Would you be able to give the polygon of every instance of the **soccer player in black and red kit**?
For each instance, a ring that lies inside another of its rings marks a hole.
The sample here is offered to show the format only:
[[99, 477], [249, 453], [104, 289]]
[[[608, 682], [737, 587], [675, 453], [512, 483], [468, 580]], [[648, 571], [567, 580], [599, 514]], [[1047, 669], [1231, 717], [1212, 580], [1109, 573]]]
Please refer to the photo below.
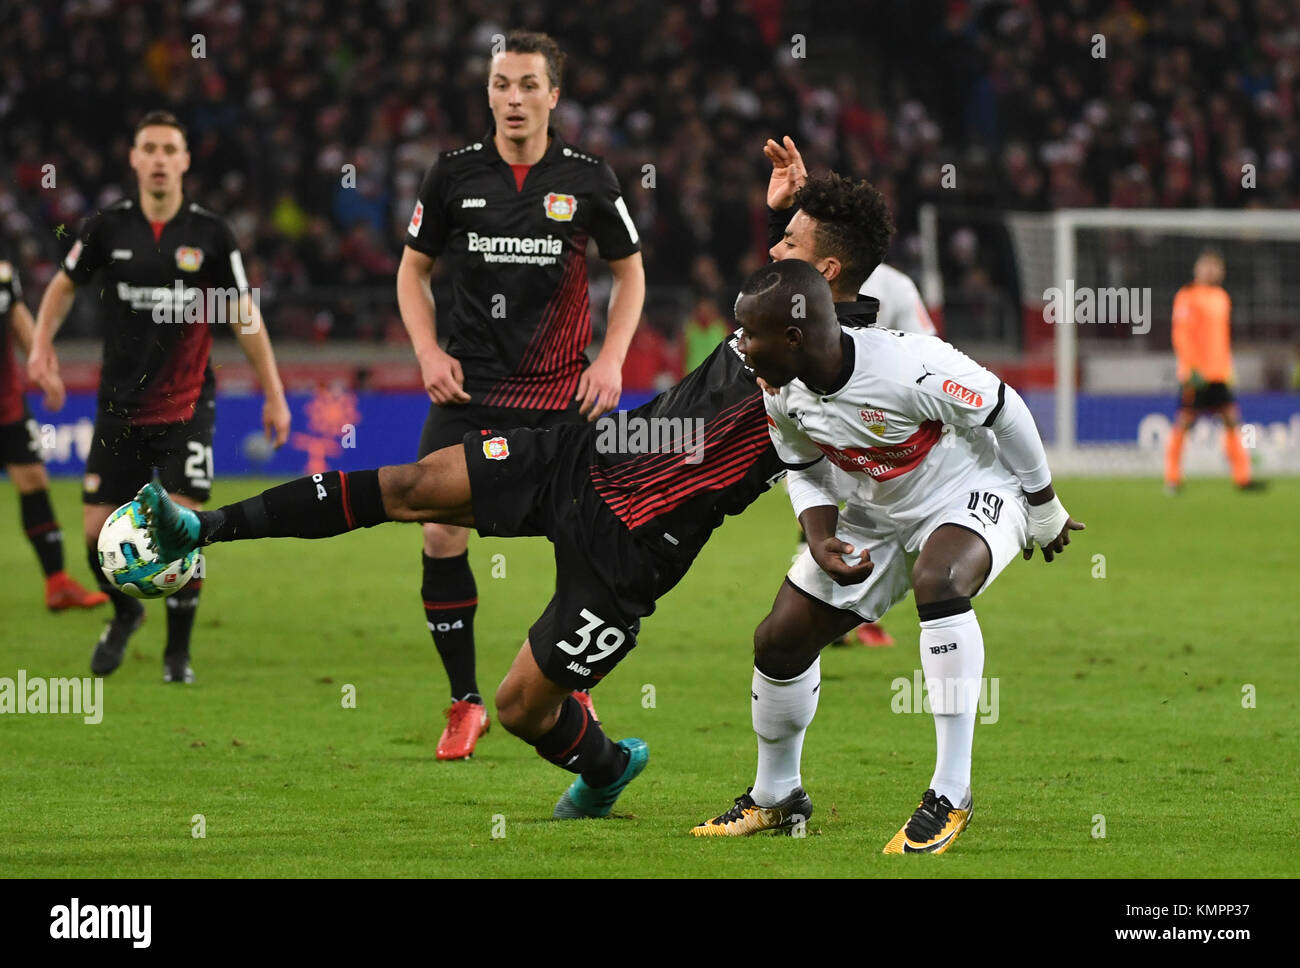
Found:
[[[617, 405], [621, 391], [621, 367], [641, 312], [645, 288], [638, 236], [622, 199], [616, 176], [604, 161], [564, 142], [547, 123], [558, 98], [563, 55], [554, 41], [542, 33], [512, 32], [491, 61], [487, 95], [495, 124], [478, 142], [443, 153], [425, 177], [410, 222], [397, 278], [399, 308], [421, 367], [423, 383], [432, 403], [419, 443], [418, 458], [461, 441], [466, 432], [483, 428], [550, 427], [599, 417]], [[425, 618], [450, 681], [452, 705], [435, 753], [440, 760], [469, 757], [490, 722], [476, 680], [473, 626], [478, 594], [467, 556], [468, 530], [452, 524], [424, 525], [422, 594]], [[613, 276], [607, 331], [599, 356], [589, 365], [584, 350], [592, 339], [585, 252], [589, 241], [595, 241]], [[451, 262], [453, 297], [438, 326], [428, 283], [436, 258]], [[445, 351], [438, 346], [438, 329], [448, 337]]]
[[140, 493], [159, 553], [171, 559], [210, 542], [272, 537], [324, 537], [392, 520], [448, 523], [474, 529], [486, 536], [546, 535], [555, 546], [556, 584], [554, 597], [534, 625], [495, 696], [499, 721], [555, 765], [578, 775], [554, 809], [557, 818], [606, 817], [621, 791], [644, 767], [649, 753], [640, 739], [612, 742], [572, 692], [600, 681], [635, 646], [641, 618], [653, 612], [656, 600], [677, 584], [725, 516], [741, 512], [786, 471], [771, 443], [762, 395], [732, 336], [679, 384], [626, 416], [627, 427], [692, 428], [688, 447], [682, 433], [659, 433], [658, 449], [637, 449], [633, 432], [618, 447], [590, 424], [566, 424], [555, 428], [469, 431], [461, 443], [435, 451], [416, 464], [300, 478], [233, 505], [195, 515], [172, 505], [152, 483]]
[[[139, 193], [107, 207], [87, 220], [40, 303], [29, 368], [31, 379], [48, 392], [58, 378], [58, 362], [52, 340], [73, 302], [75, 287], [96, 280], [104, 345], [95, 427], [83, 485], [84, 520], [89, 564], [116, 608], [92, 655], [91, 670], [100, 676], [113, 672], [123, 659], [128, 639], [145, 617], [141, 603], [111, 586], [98, 567], [96, 539], [108, 515], [157, 471], [165, 485], [190, 507], [200, 507], [210, 494], [216, 381], [209, 359], [213, 323], [230, 321], [266, 395], [263, 419], [267, 436], [278, 446], [288, 438], [290, 414], [258, 304], [248, 286], [234, 233], [218, 215], [184, 199], [182, 179], [190, 163], [184, 131], [177, 118], [166, 112], [150, 112], [136, 126], [130, 157]], [[197, 577], [167, 601], [167, 641], [164, 657], [164, 682], [191, 682], [190, 638], [202, 581], [201, 567]]]
[[[25, 376], [18, 366], [13, 351], [15, 341], [29, 354], [34, 326], [30, 312], [22, 300], [22, 290], [16, 263], [0, 241], [0, 465], [9, 475], [18, 491], [22, 526], [37, 555], [46, 580], [45, 601], [51, 612], [75, 607], [90, 608], [109, 601], [105, 593], [88, 591], [68, 575], [64, 568], [62, 535], [50, 501], [48, 476], [44, 468], [37, 425], [26, 405], [23, 395]], [[52, 382], [46, 397], [47, 406], [62, 406], [63, 384]]]

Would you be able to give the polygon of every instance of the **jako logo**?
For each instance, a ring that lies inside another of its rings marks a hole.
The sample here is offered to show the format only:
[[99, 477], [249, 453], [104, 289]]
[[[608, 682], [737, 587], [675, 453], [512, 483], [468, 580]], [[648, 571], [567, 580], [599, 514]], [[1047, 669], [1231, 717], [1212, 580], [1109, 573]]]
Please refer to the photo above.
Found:
[[462, 209], [469, 208], [486, 208], [486, 198], [464, 198], [461, 205]]
[[584, 677], [589, 676], [591, 672], [590, 668], [581, 665], [575, 661], [571, 661], [566, 668], [568, 671], [572, 671]]
[[69, 905], [57, 905], [51, 909], [50, 937], [54, 939], [78, 940], [91, 939], [131, 939], [135, 948], [148, 948], [151, 943], [151, 905], [90, 905], [82, 907], [75, 896]]

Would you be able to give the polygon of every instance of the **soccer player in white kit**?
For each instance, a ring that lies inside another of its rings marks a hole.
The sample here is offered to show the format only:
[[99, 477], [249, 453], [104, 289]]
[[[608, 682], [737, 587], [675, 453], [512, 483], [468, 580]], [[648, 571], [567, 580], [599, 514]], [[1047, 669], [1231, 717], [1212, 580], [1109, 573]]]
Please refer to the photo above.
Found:
[[[805, 164], [794, 140], [787, 136], [779, 143], [769, 138], [763, 152], [773, 166], [767, 191], [770, 255], [774, 261], [795, 257], [810, 263], [828, 280], [837, 301], [837, 315], [843, 320], [868, 304], [861, 297], [877, 300], [875, 319], [862, 324], [931, 335], [937, 332], [914, 282], [904, 273], [880, 261], [859, 284], [852, 271], [876, 260], [865, 242], [875, 237], [877, 208], [863, 200], [879, 193], [865, 183], [832, 175], [815, 180], [811, 188]], [[894, 638], [877, 622], [859, 624], [834, 644], [849, 645], [856, 641], [869, 646], [893, 646]], [[806, 546], [801, 532], [797, 556]], [[853, 304], [851, 293], [858, 293], [858, 302]], [[892, 222], [886, 231], [892, 235]]]
[[861, 286], [860, 294], [876, 298], [881, 304], [875, 325], [880, 328], [931, 335], [936, 335], [936, 330], [914, 281], [904, 273], [893, 267], [881, 262]]
[[921, 661], [936, 727], [937, 759], [932, 780], [911, 818], [885, 848], [885, 853], [942, 853], [951, 846], [972, 817], [971, 752], [984, 657], [983, 637], [971, 604], [1019, 551], [1028, 559], [1036, 542], [1049, 562], [1084, 525], [1072, 520], [1056, 497], [1042, 444], [1029, 410], [1014, 389], [937, 337], [872, 328], [842, 328], [836, 319], [829, 287], [814, 267], [797, 259], [770, 264], [749, 277], [735, 306], [742, 329], [740, 348], [756, 375], [780, 392], [765, 396], [771, 439], [789, 471], [790, 497], [809, 545], [791, 568], [769, 614], [756, 630], [753, 715], [759, 750], [756, 783], [727, 812], [694, 828], [695, 835], [740, 835], [789, 828], [811, 815], [812, 802], [802, 787], [799, 766], [804, 734], [815, 712], [820, 681], [818, 650], [861, 621], [874, 621], [913, 590], [920, 619]]

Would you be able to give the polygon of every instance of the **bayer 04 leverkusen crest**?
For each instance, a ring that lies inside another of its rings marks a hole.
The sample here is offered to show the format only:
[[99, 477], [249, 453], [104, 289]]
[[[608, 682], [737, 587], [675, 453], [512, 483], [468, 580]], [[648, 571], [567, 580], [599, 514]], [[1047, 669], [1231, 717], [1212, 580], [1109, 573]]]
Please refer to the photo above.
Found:
[[201, 249], [194, 247], [181, 246], [176, 249], [175, 256], [176, 264], [179, 270], [187, 272], [197, 272], [201, 266], [203, 259], [203, 253]]
[[544, 202], [547, 217], [553, 220], [566, 222], [572, 220], [576, 209], [577, 199], [572, 195], [552, 192], [546, 195]]
[[483, 451], [486, 458], [492, 460], [503, 460], [509, 457], [509, 452], [508, 443], [505, 437], [497, 436], [489, 439], [483, 442]]

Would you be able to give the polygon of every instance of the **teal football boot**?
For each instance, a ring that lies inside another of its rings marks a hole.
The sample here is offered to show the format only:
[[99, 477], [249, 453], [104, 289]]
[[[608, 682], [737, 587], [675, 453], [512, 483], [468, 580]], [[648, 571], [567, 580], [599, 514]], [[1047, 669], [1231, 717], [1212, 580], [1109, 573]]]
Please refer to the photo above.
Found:
[[642, 772], [648, 761], [648, 746], [642, 739], [630, 738], [619, 741], [617, 745], [629, 753], [627, 766], [617, 781], [605, 787], [591, 787], [578, 775], [557, 803], [553, 815], [555, 819], [603, 818], [609, 815], [615, 802], [626, 786]]

